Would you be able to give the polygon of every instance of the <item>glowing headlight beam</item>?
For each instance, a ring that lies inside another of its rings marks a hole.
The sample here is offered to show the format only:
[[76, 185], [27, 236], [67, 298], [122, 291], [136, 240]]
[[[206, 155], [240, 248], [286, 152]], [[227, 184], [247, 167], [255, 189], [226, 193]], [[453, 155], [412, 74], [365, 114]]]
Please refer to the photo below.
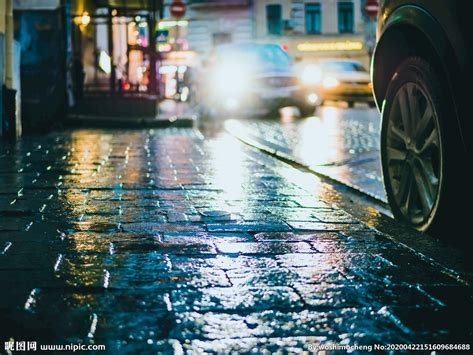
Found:
[[339, 85], [340, 83], [336, 78], [329, 76], [328, 76], [323, 79], [322, 84], [324, 87], [325, 88], [330, 89], [328, 88], [333, 88]]
[[313, 65], [306, 65], [302, 71], [301, 75], [301, 79], [304, 83], [309, 84], [316, 84], [321, 81], [322, 76], [322, 72], [319, 66]]
[[242, 93], [248, 90], [250, 83], [249, 79], [250, 75], [250, 69], [240, 63], [233, 63], [225, 63], [217, 66], [212, 76], [211, 84], [212, 88], [211, 89], [217, 93], [222, 95]]

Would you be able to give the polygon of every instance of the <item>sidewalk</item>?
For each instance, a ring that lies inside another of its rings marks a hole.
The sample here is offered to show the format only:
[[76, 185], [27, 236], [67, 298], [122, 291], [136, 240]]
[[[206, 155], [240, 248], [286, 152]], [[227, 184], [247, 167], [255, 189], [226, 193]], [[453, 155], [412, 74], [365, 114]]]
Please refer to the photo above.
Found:
[[[247, 147], [226, 134], [205, 138], [195, 129], [173, 128], [156, 130], [106, 130], [74, 129], [0, 145], [0, 322], [0, 344], [16, 347], [51, 344], [62, 345], [106, 346], [106, 350], [76, 352], [84, 354], [223, 354], [314, 353], [323, 347], [335, 349], [326, 354], [364, 354], [376, 345], [405, 344], [457, 344], [461, 350], [471, 346], [472, 329], [469, 312], [473, 304], [471, 283], [454, 272], [397, 242], [339, 207], [332, 187], [273, 158]], [[372, 221], [378, 218], [373, 211], [367, 211]], [[398, 233], [412, 233], [399, 226]], [[418, 354], [432, 353], [429, 349]]]

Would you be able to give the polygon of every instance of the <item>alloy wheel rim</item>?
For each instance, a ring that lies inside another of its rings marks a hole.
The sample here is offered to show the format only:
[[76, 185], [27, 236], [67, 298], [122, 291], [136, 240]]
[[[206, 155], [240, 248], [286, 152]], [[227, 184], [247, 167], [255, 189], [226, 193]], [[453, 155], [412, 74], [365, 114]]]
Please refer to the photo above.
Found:
[[386, 150], [388, 173], [394, 200], [401, 214], [413, 225], [422, 227], [426, 225], [437, 207], [442, 176], [442, 155], [440, 131], [438, 116], [431, 99], [417, 83], [409, 82], [400, 87], [393, 101], [388, 124]]

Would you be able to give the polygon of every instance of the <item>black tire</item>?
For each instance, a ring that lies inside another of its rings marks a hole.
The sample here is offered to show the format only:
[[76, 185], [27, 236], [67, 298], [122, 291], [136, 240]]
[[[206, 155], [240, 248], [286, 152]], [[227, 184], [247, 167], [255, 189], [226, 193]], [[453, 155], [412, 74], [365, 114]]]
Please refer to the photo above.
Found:
[[280, 111], [279, 113], [280, 108], [279, 106], [268, 109], [266, 112], [262, 113], [255, 114], [255, 115], [251, 117], [259, 118], [258, 117], [270, 120], [271, 119], [279, 119], [280, 115]]
[[382, 110], [381, 141], [381, 159], [384, 185], [390, 207], [395, 218], [411, 225], [418, 230], [445, 239], [451, 234], [454, 207], [452, 197], [455, 192], [455, 181], [458, 171], [455, 161], [455, 137], [447, 134], [445, 128], [448, 119], [454, 120], [449, 92], [439, 85], [442, 81], [434, 68], [423, 59], [416, 57], [410, 57], [399, 66], [388, 87]]
[[300, 117], [308, 117], [314, 115], [315, 111], [316, 108], [313, 106], [307, 105], [303, 105], [299, 107], [298, 108], [300, 113]]
[[348, 107], [351, 108], [355, 107], [354, 106], [354, 102], [352, 101], [348, 101], [347, 104], [348, 102]]

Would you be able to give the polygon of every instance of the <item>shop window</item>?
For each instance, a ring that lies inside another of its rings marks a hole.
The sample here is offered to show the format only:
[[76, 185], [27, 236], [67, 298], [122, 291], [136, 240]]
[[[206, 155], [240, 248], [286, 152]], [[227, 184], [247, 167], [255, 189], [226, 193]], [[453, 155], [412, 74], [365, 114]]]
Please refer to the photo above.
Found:
[[305, 28], [307, 34], [321, 34], [321, 23], [322, 19], [321, 14], [321, 7], [320, 3], [305, 3]]
[[354, 29], [354, 7], [352, 2], [338, 2], [338, 29], [339, 33], [353, 33]]
[[272, 4], [266, 6], [266, 16], [267, 28], [268, 34], [280, 35], [282, 32], [282, 27], [283, 29], [282, 22], [282, 8], [280, 4]]

